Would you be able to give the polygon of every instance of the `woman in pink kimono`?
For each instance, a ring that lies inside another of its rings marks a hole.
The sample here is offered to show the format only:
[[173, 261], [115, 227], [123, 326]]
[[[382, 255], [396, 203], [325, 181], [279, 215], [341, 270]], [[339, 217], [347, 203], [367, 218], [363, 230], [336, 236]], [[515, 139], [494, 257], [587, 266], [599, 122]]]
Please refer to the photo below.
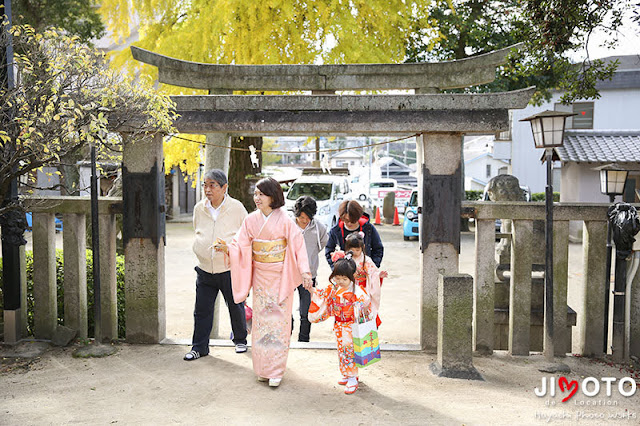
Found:
[[282, 190], [278, 182], [271, 178], [264, 178], [257, 183], [253, 198], [258, 209], [247, 216], [232, 242], [218, 241], [215, 247], [219, 251], [227, 252], [229, 256], [234, 299], [237, 304], [244, 301], [253, 287], [253, 294], [252, 355], [253, 367], [259, 381], [269, 381], [269, 386], [278, 387], [285, 372], [291, 334], [291, 317], [294, 291], [301, 281], [306, 289], [313, 288], [304, 239], [298, 227], [281, 207], [285, 204]]

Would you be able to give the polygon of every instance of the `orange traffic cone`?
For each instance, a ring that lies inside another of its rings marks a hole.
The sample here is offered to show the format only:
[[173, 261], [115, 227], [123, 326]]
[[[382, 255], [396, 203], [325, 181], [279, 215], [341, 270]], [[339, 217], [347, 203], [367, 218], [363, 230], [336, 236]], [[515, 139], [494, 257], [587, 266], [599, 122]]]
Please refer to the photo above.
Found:
[[374, 225], [382, 225], [380, 215], [380, 207], [379, 209], [376, 205], [375, 212], [375, 220]]
[[400, 225], [398, 211], [397, 207], [395, 207], [393, 222], [393, 226], [398, 226]]

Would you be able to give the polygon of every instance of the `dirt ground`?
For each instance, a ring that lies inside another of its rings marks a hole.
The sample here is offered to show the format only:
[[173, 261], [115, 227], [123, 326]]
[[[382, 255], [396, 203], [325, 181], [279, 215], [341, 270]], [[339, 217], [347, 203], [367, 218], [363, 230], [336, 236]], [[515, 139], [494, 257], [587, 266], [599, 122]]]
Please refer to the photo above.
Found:
[[[572, 370], [565, 375], [572, 390], [591, 376], [603, 386], [595, 396], [586, 396], [581, 388], [566, 402], [561, 401], [570, 393], [555, 387], [555, 395], [536, 396], [534, 391], [549, 374], [537, 370], [545, 363], [541, 356], [511, 357], [500, 351], [490, 357], [474, 357], [474, 364], [484, 381], [471, 381], [436, 377], [429, 368], [437, 356], [420, 351], [383, 350], [381, 362], [360, 371], [360, 389], [349, 397], [336, 382], [338, 378], [337, 355], [334, 349], [294, 349], [290, 351], [287, 372], [280, 387], [274, 389], [256, 381], [251, 365], [251, 352], [236, 355], [231, 347], [212, 347], [210, 355], [193, 362], [182, 361], [191, 334], [195, 275], [191, 250], [191, 225], [187, 224], [168, 224], [166, 282], [167, 340], [184, 344], [140, 345], [119, 344], [115, 355], [103, 358], [80, 359], [72, 357], [73, 348], [52, 348], [42, 342], [26, 342], [14, 347], [1, 347], [0, 390], [0, 424], [168, 424], [172, 423], [255, 424], [345, 423], [366, 424], [532, 424], [545, 423], [638, 424], [640, 416], [640, 391], [629, 397], [621, 396], [617, 380], [612, 387], [611, 396], [607, 396], [602, 377], [637, 378], [640, 364], [621, 365], [571, 356], [562, 359]], [[417, 345], [419, 341], [418, 318], [419, 294], [417, 241], [403, 242], [401, 228], [387, 226], [379, 228], [385, 245], [385, 258], [382, 267], [390, 273], [383, 286], [381, 342], [395, 347], [400, 344]], [[473, 274], [473, 234], [464, 234], [462, 240], [460, 271]], [[312, 342], [332, 342], [331, 321], [312, 327]], [[220, 322], [220, 336], [229, 336], [228, 314], [223, 306]], [[328, 277], [327, 263], [320, 259], [319, 283]], [[570, 271], [571, 279], [580, 279], [579, 265]], [[629, 392], [628, 383], [621, 391]], [[586, 390], [593, 390], [593, 382]]]
[[[552, 423], [571, 424], [638, 424], [640, 401], [637, 393], [632, 397], [621, 396], [615, 382], [611, 397], [606, 396], [604, 385], [598, 397], [586, 397], [579, 390], [567, 403], [561, 400], [569, 393], [558, 390], [555, 397], [537, 397], [533, 390], [541, 385], [541, 378], [550, 376], [536, 370], [544, 362], [540, 356], [512, 358], [500, 353], [490, 357], [476, 357], [473, 362], [485, 381], [439, 378], [430, 373], [429, 366], [436, 356], [419, 352], [384, 352], [381, 362], [360, 371], [360, 389], [353, 395], [345, 395], [338, 383], [337, 354], [332, 350], [292, 349], [289, 354], [288, 369], [280, 387], [275, 389], [257, 381], [252, 371], [250, 354], [235, 354], [232, 348], [213, 347], [209, 356], [193, 362], [181, 361], [186, 347], [175, 345], [122, 345], [115, 355], [104, 358], [79, 359], [71, 357], [72, 348], [50, 349], [29, 365], [0, 374], [0, 425], [44, 424], [173, 424], [196, 423], [223, 424], [362, 424], [498, 424], [502, 425]], [[573, 371], [566, 378], [580, 382], [587, 377], [624, 377], [633, 373], [598, 361], [569, 357], [565, 361]], [[583, 405], [588, 403], [616, 405]]]

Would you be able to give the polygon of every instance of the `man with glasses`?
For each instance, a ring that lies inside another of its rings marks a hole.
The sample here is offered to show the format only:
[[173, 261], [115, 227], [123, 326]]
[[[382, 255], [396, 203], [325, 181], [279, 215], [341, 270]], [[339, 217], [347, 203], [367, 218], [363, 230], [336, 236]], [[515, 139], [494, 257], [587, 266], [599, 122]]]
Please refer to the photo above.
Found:
[[184, 356], [184, 360], [191, 361], [209, 354], [209, 336], [212, 330], [215, 302], [219, 291], [222, 293], [229, 311], [236, 353], [247, 352], [247, 333], [244, 303], [236, 304], [233, 299], [229, 262], [225, 261], [225, 254], [214, 250], [214, 245], [220, 241], [230, 242], [240, 227], [247, 213], [242, 203], [227, 194], [228, 183], [226, 174], [220, 169], [211, 169], [204, 174], [204, 198], [194, 206], [193, 225], [195, 232], [193, 250], [199, 262], [195, 269], [197, 274], [196, 285], [196, 300], [194, 312], [194, 331], [192, 341], [192, 350]]

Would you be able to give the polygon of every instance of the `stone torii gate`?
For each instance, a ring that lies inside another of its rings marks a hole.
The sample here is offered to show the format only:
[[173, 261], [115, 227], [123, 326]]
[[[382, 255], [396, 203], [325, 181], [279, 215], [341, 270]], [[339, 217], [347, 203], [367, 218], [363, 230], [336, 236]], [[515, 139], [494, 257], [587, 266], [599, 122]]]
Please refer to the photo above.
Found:
[[[458, 274], [460, 237], [462, 136], [471, 133], [496, 133], [509, 128], [508, 109], [524, 109], [533, 93], [533, 88], [510, 92], [483, 94], [439, 94], [439, 90], [468, 87], [494, 80], [496, 67], [503, 63], [509, 48], [468, 59], [437, 63], [334, 65], [222, 65], [187, 62], [131, 47], [134, 58], [158, 68], [160, 82], [179, 86], [209, 90], [210, 95], [173, 96], [180, 117], [174, 125], [180, 132], [206, 134], [208, 142], [229, 146], [231, 136], [304, 135], [389, 135], [408, 136], [417, 133], [417, 158], [420, 164], [418, 170], [421, 240], [420, 266], [422, 274], [420, 334], [422, 349], [436, 351], [438, 339], [438, 276]], [[164, 247], [142, 234], [125, 245], [125, 261], [139, 269], [144, 258], [144, 273], [126, 274], [127, 300], [127, 341], [158, 342], [164, 338]], [[129, 172], [149, 173], [154, 164], [162, 164], [162, 140], [158, 137], [144, 146], [136, 143], [134, 152], [124, 154], [124, 166]], [[207, 149], [206, 167], [227, 168], [228, 150], [218, 148], [219, 152]], [[335, 91], [384, 90], [413, 89], [415, 94], [385, 95], [336, 95]], [[310, 91], [312, 95], [232, 95], [234, 91]], [[141, 310], [130, 310], [130, 302]], [[136, 332], [129, 336], [130, 324]], [[135, 214], [125, 208], [125, 214]]]

